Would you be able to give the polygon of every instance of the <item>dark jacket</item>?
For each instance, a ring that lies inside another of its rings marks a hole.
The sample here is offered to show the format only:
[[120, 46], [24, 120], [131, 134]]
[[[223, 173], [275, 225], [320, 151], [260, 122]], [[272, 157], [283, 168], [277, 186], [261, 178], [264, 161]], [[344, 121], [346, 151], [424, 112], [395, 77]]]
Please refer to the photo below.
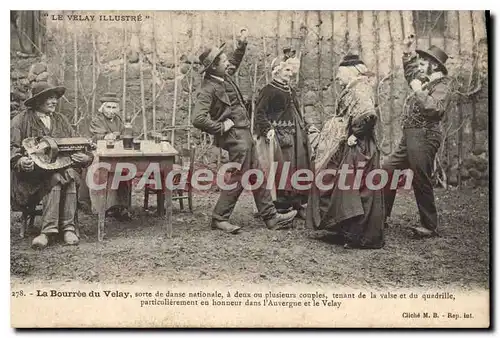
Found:
[[121, 117], [117, 115], [113, 116], [111, 120], [106, 117], [103, 113], [98, 113], [92, 120], [90, 125], [89, 130], [93, 136], [93, 141], [102, 140], [107, 133], [119, 132], [122, 133], [124, 126]]
[[[213, 77], [209, 74], [206, 74], [197, 93], [195, 105], [193, 113], [193, 126], [203, 131], [215, 136], [215, 145], [223, 147], [225, 140], [229, 133], [224, 133], [223, 121], [229, 118], [236, 124], [233, 128], [248, 129], [250, 125], [247, 111], [243, 101], [241, 104], [244, 109], [231, 109], [230, 101], [223, 82]], [[238, 69], [245, 52], [246, 44], [239, 44], [229, 61]], [[226, 76], [224, 81], [231, 81], [233, 80]], [[239, 97], [242, 97], [241, 92], [237, 89]]]
[[[407, 100], [402, 117], [402, 122], [403, 128], [426, 128], [438, 130], [440, 122], [448, 109], [452, 98], [451, 77], [444, 76], [440, 78], [424, 84], [424, 90], [418, 93], [411, 93]], [[417, 54], [414, 52], [407, 54], [403, 54], [403, 62], [405, 78], [409, 84], [415, 77], [418, 60]]]
[[273, 80], [273, 81], [262, 88], [256, 103], [255, 120], [256, 134], [264, 137], [271, 128], [280, 129], [286, 129], [290, 125], [299, 124], [301, 129], [306, 130], [308, 129], [300, 113], [300, 109], [297, 97], [296, 91], [292, 88]]

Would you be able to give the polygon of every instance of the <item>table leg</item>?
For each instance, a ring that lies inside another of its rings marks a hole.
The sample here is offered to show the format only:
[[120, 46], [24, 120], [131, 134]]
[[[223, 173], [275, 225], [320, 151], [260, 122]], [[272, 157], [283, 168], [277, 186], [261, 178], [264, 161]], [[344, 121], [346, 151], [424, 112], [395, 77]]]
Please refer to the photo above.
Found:
[[172, 208], [173, 210], [172, 201], [172, 190], [170, 189], [166, 189], [165, 192], [165, 214], [166, 226], [167, 238], [171, 238], [172, 236]]
[[112, 177], [109, 172], [105, 173], [101, 173], [102, 177], [106, 174], [107, 180], [106, 189], [100, 190], [94, 192], [94, 201], [95, 205], [94, 206], [98, 214], [98, 221], [97, 232], [98, 242], [103, 241], [105, 234], [105, 220], [106, 212], [107, 196], [107, 192], [110, 186]]
[[161, 172], [161, 186], [162, 190], [157, 192], [156, 197], [157, 195], [157, 214], [160, 218], [161, 217], [165, 216], [165, 189], [166, 191], [165, 179], [166, 175], [165, 172]]
[[104, 240], [105, 228], [105, 212], [99, 212], [98, 217], [98, 241], [100, 242]]
[[[164, 202], [165, 210], [165, 216], [166, 234], [167, 238], [171, 238], [172, 236], [173, 229], [172, 228], [172, 208], [173, 210], [172, 201], [172, 189], [165, 185], [165, 204]], [[168, 174], [172, 169], [173, 167], [172, 163], [173, 159], [172, 161], [168, 161], [164, 166], [164, 174], [166, 178]], [[163, 184], [165, 184], [165, 179], [163, 179]]]

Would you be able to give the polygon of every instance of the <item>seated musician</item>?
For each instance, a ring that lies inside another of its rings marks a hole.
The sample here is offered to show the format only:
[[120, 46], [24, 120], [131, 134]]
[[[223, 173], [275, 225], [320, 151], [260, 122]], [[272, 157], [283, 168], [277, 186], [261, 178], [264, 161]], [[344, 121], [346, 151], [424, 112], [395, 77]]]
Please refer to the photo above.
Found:
[[[112, 138], [117, 139], [123, 131], [124, 127], [123, 121], [119, 115], [120, 108], [119, 103], [120, 101], [115, 93], [106, 93], [100, 98], [101, 106], [92, 120], [89, 129], [92, 135], [94, 141]], [[111, 189], [107, 191], [106, 208], [108, 214], [120, 220], [130, 220], [131, 216], [128, 208], [131, 195], [131, 186], [130, 182], [121, 182], [116, 190]], [[92, 196], [89, 192], [89, 188], [85, 181], [82, 185], [79, 192], [79, 200], [84, 204], [89, 204]], [[96, 155], [94, 162], [99, 161]]]
[[41, 232], [32, 242], [32, 247], [41, 249], [61, 237], [67, 245], [75, 245], [79, 242], [74, 223], [77, 206], [77, 186], [81, 181], [81, 169], [89, 165], [93, 158], [92, 154], [80, 152], [70, 155], [74, 163], [71, 167], [55, 170], [46, 170], [36, 166], [32, 158], [27, 156], [22, 146], [23, 140], [27, 138], [48, 136], [58, 138], [75, 136], [72, 127], [66, 117], [55, 111], [58, 101], [65, 91], [65, 87], [53, 87], [44, 81], [34, 85], [32, 89], [32, 96], [23, 103], [28, 109], [16, 115], [11, 121], [11, 141], [10, 145], [11, 153], [11, 201], [13, 208], [19, 210], [37, 204], [42, 200], [43, 210]]

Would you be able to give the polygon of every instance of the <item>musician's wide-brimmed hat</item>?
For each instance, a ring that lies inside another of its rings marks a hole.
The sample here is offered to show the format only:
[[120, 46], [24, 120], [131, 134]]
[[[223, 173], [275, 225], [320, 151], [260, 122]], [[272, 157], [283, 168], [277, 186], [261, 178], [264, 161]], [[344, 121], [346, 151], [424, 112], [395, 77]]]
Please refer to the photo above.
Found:
[[448, 56], [443, 50], [438, 47], [434, 45], [432, 45], [429, 49], [425, 51], [423, 50], [417, 49], [416, 52], [419, 56], [423, 57], [427, 57], [432, 59], [439, 64], [443, 71], [444, 76], [445, 75], [449, 74], [445, 64], [448, 58]]
[[38, 82], [34, 84], [31, 90], [31, 97], [24, 101], [24, 105], [31, 107], [35, 103], [40, 100], [47, 98], [53, 95], [55, 95], [58, 99], [64, 95], [66, 88], [61, 86], [52, 86], [46, 82]]
[[218, 47], [216, 47], [206, 48], [203, 53], [199, 56], [199, 60], [203, 67], [200, 72], [200, 73], [204, 73], [224, 51], [225, 43], [224, 43]]

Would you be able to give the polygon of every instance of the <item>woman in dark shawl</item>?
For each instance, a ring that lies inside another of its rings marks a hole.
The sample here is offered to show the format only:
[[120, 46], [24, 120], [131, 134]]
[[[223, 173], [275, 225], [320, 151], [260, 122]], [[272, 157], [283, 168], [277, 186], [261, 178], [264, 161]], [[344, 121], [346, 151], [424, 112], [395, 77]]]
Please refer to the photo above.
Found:
[[[358, 56], [348, 54], [340, 65], [336, 79], [342, 89], [339, 99], [335, 117], [326, 122], [320, 134], [318, 147], [315, 151], [315, 169], [317, 174], [326, 169], [335, 169], [337, 174], [323, 177], [324, 189], [320, 189], [315, 183], [309, 198], [307, 220], [307, 224], [317, 229], [325, 229], [337, 232], [343, 236], [345, 248], [381, 248], [384, 244], [384, 217], [383, 188], [372, 189], [379, 184], [375, 179], [366, 179], [369, 172], [380, 168], [380, 152], [375, 141], [375, 127], [377, 119], [373, 94], [373, 88], [369, 81], [368, 70]], [[338, 173], [343, 166], [354, 171], [343, 178]], [[361, 175], [355, 176], [358, 169]], [[374, 178], [378, 176], [369, 175]]]

